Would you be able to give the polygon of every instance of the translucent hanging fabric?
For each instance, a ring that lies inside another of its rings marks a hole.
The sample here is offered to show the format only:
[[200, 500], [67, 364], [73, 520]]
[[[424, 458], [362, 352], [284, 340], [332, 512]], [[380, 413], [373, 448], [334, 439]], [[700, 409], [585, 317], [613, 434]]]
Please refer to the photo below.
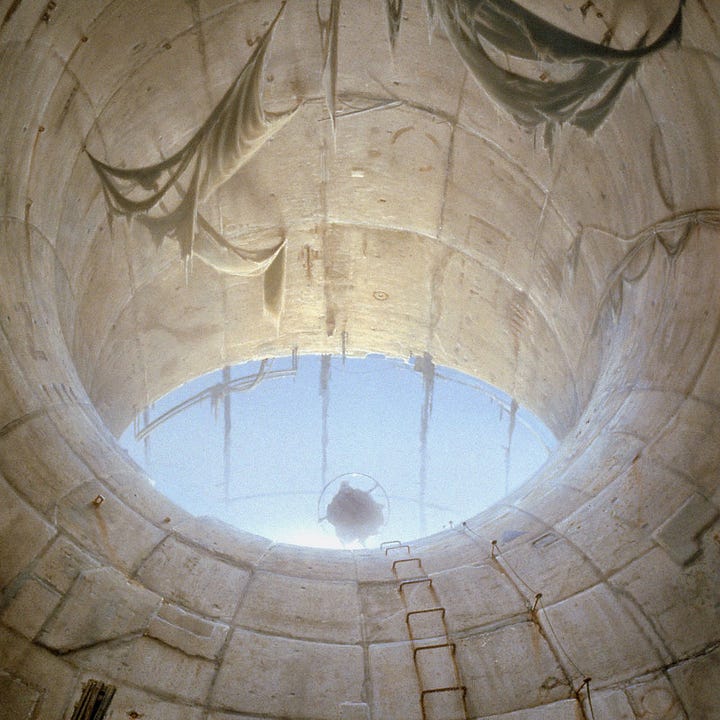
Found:
[[[587, 40], [562, 30], [511, 0], [435, 0], [431, 5], [456, 49], [475, 78], [492, 97], [510, 112], [520, 124], [533, 128], [544, 123], [546, 143], [551, 140], [553, 126], [566, 122], [592, 133], [606, 118], [624, 85], [636, 70], [642, 58], [681, 38], [683, 0], [672, 21], [659, 38], [645, 47], [643, 37], [636, 49], [622, 50]], [[506, 56], [542, 63], [558, 64], [571, 72], [561, 80], [536, 79], [499, 66], [491, 57], [491, 48]]]
[[182, 258], [188, 263], [194, 255], [221, 272], [236, 275], [253, 275], [269, 273], [265, 284], [266, 306], [272, 313], [279, 308], [284, 266], [286, 240], [284, 236], [270, 247], [256, 250], [236, 247], [206, 220], [200, 212], [200, 205], [235, 174], [293, 115], [295, 111], [279, 114], [267, 113], [262, 106], [263, 71], [266, 55], [277, 23], [284, 9], [284, 2], [267, 31], [257, 44], [250, 58], [211, 114], [185, 146], [168, 158], [151, 166], [129, 169], [111, 166], [90, 155], [91, 161], [101, 180], [108, 207], [115, 214], [141, 223], [148, 228], [158, 245], [166, 236], [178, 241]]

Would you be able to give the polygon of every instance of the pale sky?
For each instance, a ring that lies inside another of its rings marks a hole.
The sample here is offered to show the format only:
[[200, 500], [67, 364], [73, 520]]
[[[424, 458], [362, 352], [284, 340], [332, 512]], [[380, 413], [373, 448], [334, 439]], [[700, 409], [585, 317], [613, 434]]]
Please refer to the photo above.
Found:
[[[373, 547], [385, 540], [412, 540], [466, 520], [505, 495], [510, 397], [493, 387], [446, 368], [436, 367], [426, 439], [424, 490], [422, 482], [421, 420], [426, 397], [422, 374], [410, 362], [376, 356], [360, 359], [332, 356], [327, 386], [326, 471], [323, 479], [323, 405], [320, 356], [298, 355], [297, 372], [276, 378], [273, 373], [292, 368], [292, 357], [276, 359], [263, 380], [248, 390], [230, 393], [232, 427], [227, 480], [224, 468], [224, 400], [213, 403], [208, 397], [158, 426], [149, 436], [147, 463], [143, 440], [135, 441], [132, 425], [122, 436], [121, 443], [152, 478], [157, 489], [194, 515], [211, 515], [237, 527], [282, 542], [322, 547], [342, 547], [328, 522], [317, 523], [325, 508], [318, 508], [325, 483], [329, 486], [322, 499], [325, 506], [340, 484], [332, 479], [351, 472], [370, 476], [381, 485], [371, 496], [384, 506], [388, 523], [365, 543]], [[509, 489], [517, 487], [544, 463], [556, 439], [535, 417], [520, 407], [517, 415], [511, 443]], [[149, 409], [150, 420], [204, 389], [223, 382], [223, 373], [220, 369], [171, 392]], [[261, 363], [255, 362], [231, 368], [232, 380], [256, 375]]]

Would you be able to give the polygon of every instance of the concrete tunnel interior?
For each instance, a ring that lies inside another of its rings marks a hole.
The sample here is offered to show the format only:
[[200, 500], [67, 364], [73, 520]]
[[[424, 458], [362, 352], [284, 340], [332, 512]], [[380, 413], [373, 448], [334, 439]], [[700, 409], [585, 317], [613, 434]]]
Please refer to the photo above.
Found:
[[[0, 719], [134, 718], [208, 720], [452, 720], [708, 720], [720, 718], [720, 252], [720, 42], [720, 5], [710, 0], [552, 0], [104, 0], [97, 2], [0, 1], [0, 189]], [[544, 466], [523, 486], [456, 528], [374, 550], [320, 550], [280, 544], [180, 509], [159, 493], [115, 439], [144, 406], [190, 378], [234, 362], [300, 353], [338, 353], [422, 356], [489, 382], [534, 412], [561, 440]]]

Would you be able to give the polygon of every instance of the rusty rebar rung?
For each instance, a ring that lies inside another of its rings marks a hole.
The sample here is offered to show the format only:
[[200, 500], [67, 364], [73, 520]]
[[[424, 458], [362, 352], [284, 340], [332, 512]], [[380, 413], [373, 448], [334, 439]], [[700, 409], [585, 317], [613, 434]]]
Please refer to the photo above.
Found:
[[419, 578], [409, 579], [401, 582], [399, 586], [399, 592], [402, 593], [405, 586], [409, 585], [418, 584], [422, 584], [427, 583], [431, 587], [433, 587], [432, 579], [427, 577]]
[[387, 556], [389, 550], [395, 549], [403, 547], [408, 547], [408, 552], [410, 547], [403, 543], [399, 540], [392, 540], [390, 541], [385, 541], [380, 544], [380, 549], [385, 551], [385, 555]]
[[467, 719], [467, 709], [466, 702], [467, 688], [464, 686], [452, 686], [450, 687], [437, 688], [421, 691], [421, 711], [423, 720], [427, 720], [425, 697], [428, 694], [437, 693], [462, 692], [461, 698], [463, 713], [463, 717]]
[[454, 642], [447, 642], [443, 643], [421, 646], [414, 648], [413, 655], [415, 660], [417, 657], [417, 653], [421, 651], [430, 650], [434, 650], [446, 648], [450, 648], [451, 655], [455, 656], [456, 646]]
[[411, 550], [409, 544], [402, 544], [398, 545], [395, 545], [385, 548], [385, 555], [387, 556], [391, 550], [392, 551], [406, 549], [409, 556], [411, 554]]
[[467, 692], [466, 686], [452, 686], [448, 687], [445, 687], [429, 689], [421, 691], [421, 702], [424, 706], [425, 695], [434, 693], [455, 692], [462, 692], [463, 699], [465, 699]]
[[409, 624], [409, 620], [411, 615], [423, 614], [439, 612], [444, 620], [446, 611], [444, 607], [438, 607], [430, 608], [418, 610], [410, 611], [406, 613], [406, 623]]
[[434, 635], [437, 637], [444, 634], [447, 639], [448, 635], [447, 628], [445, 622], [445, 608], [441, 607], [435, 607], [426, 609], [418, 610], [407, 612], [405, 620], [409, 636], [411, 641], [415, 642], [416, 638], [412, 628], [411, 620], [411, 616], [415, 615], [435, 613], [440, 613], [440, 620], [442, 624], [442, 630]]
[[380, 547], [382, 549], [386, 547], [394, 546], [398, 546], [403, 544], [402, 541], [398, 540], [392, 540], [390, 541], [385, 541], [381, 542]]
[[393, 561], [392, 568], [393, 573], [397, 576], [397, 566], [404, 563], [417, 563], [419, 570], [422, 570], [422, 562], [420, 558], [415, 557], [411, 557]]

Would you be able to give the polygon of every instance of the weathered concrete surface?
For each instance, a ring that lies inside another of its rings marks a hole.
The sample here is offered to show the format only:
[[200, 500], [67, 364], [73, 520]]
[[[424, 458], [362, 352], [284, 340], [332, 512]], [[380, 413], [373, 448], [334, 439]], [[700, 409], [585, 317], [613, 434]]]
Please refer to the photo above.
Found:
[[[458, 644], [458, 660], [469, 685], [468, 704], [470, 716], [498, 713], [554, 702], [567, 696], [568, 688], [561, 669], [553, 655], [549, 646], [532, 623], [524, 622], [506, 626], [489, 633], [484, 633], [462, 640]], [[520, 676], [514, 671], [521, 666], [526, 669]]]
[[46, 625], [38, 641], [47, 647], [62, 653], [98, 644], [131, 635], [144, 633], [152, 616], [160, 606], [161, 598], [135, 582], [129, 582], [121, 573], [107, 567], [84, 571], [65, 596], [63, 604]]
[[0, 717], [4, 720], [15, 718], [19, 720], [31, 720], [41, 692], [6, 673], [2, 672], [0, 676], [0, 697], [4, 698], [3, 706], [0, 710]]
[[24, 580], [7, 604], [0, 618], [8, 627], [31, 639], [36, 637], [45, 622], [59, 603], [62, 597], [59, 593], [36, 579], [31, 577]]
[[235, 618], [237, 624], [257, 631], [280, 633], [287, 637], [353, 644], [359, 643], [361, 638], [359, 603], [357, 585], [353, 583], [313, 580], [288, 577], [273, 573], [257, 572], [249, 583], [243, 604]]
[[296, 713], [301, 717], [315, 717], [319, 720], [332, 720], [337, 717], [338, 707], [341, 701], [359, 702], [363, 682], [362, 649], [356, 646], [334, 645], [293, 640], [236, 630], [230, 640], [211, 698], [211, 704], [224, 708], [234, 708], [249, 714], [269, 714], [278, 718]]
[[[146, 167], [172, 156], [194, 136], [233, 82], [281, 4], [116, 0], [82, 4], [0, 1], [0, 568], [0, 718], [69, 718], [83, 682], [91, 676], [118, 687], [112, 715], [199, 720], [333, 719], [368, 712], [371, 720], [420, 718], [418, 677], [391, 560], [379, 551], [333, 553], [278, 545], [187, 514], [159, 495], [112, 439], [140, 409], [188, 378], [238, 360], [300, 352], [338, 352], [344, 336], [349, 353], [423, 354], [504, 388], [554, 430], [563, 442], [528, 485], [464, 525], [414, 544], [437, 595], [412, 592], [412, 601], [442, 603], [473, 719], [568, 720], [583, 713], [573, 693], [589, 675], [595, 716], [624, 720], [715, 720], [718, 716], [720, 430], [720, 178], [719, 9], [716, 3], [685, 2], [678, 40], [637, 62], [613, 96], [600, 91], [580, 101], [585, 111], [608, 99], [607, 116], [594, 130], [573, 116], [554, 128], [528, 128], [462, 60], [448, 25], [428, 25], [423, 1], [406, 0], [393, 53], [382, 0], [342, 2], [338, 26], [336, 93], [328, 92], [334, 63], [323, 72], [323, 33], [331, 4], [289, 0], [276, 27], [261, 85], [266, 110], [297, 113], [199, 209], [244, 248], [282, 235], [288, 241], [279, 312], [268, 312], [262, 277], [226, 275], [196, 259], [187, 278], [175, 234], [155, 243], [138, 216], [133, 223], [113, 212], [87, 153], [118, 168]], [[628, 50], [660, 38], [679, 5], [641, 0], [519, 0], [550, 23], [599, 45]], [[486, 48], [503, 72], [515, 73], [511, 106], [526, 79], [540, 95], [578, 70], [552, 58], [528, 59]], [[448, 659], [439, 653], [421, 669], [424, 682], [447, 680]]]
[[0, 582], [3, 588], [39, 553], [55, 534], [55, 530], [38, 514], [27, 505], [0, 476], [0, 510], [2, 517], [0, 528], [2, 535], [2, 543], [0, 543], [0, 557], [2, 561], [0, 575]]
[[183, 703], [200, 703], [204, 701], [215, 672], [214, 664], [202, 658], [191, 657], [180, 651], [150, 638], [142, 637], [138, 639], [104, 645], [94, 649], [80, 650], [73, 653], [72, 662], [87, 672], [111, 678], [116, 678], [118, 682], [142, 689], [165, 698], [171, 698]]
[[240, 595], [248, 580], [249, 572], [232, 566], [209, 553], [198, 550], [171, 537], [158, 546], [141, 567], [139, 577], [146, 585], [167, 598], [211, 617], [230, 619], [234, 614]]
[[222, 623], [213, 622], [170, 604], [164, 604], [160, 609], [157, 615], [150, 621], [147, 631], [148, 635], [157, 639], [172, 647], [179, 649], [188, 655], [195, 655], [209, 659], [215, 659], [221, 651], [230, 627]]

